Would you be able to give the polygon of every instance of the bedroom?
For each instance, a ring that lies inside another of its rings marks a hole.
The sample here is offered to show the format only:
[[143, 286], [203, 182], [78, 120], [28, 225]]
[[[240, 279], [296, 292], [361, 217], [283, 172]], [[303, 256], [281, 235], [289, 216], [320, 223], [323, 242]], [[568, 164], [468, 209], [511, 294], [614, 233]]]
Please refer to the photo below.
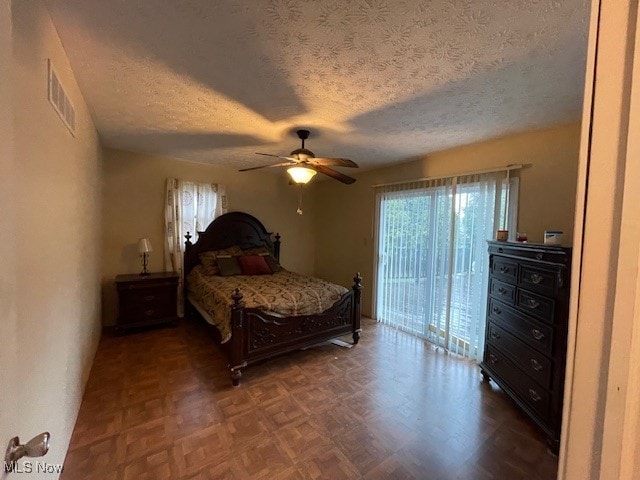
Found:
[[[512, 163], [517, 151], [518, 164], [549, 160], [549, 169], [567, 165], [559, 160], [574, 158], [573, 170], [531, 179], [572, 201], [572, 193], [549, 182], [576, 173], [579, 145], [585, 138], [577, 123], [512, 136], [434, 154], [430, 158], [379, 171], [364, 169], [355, 185], [342, 189], [327, 182], [319, 182], [304, 192], [305, 216], [296, 216], [297, 196], [281, 175], [237, 174], [237, 166], [217, 167], [177, 161], [153, 151], [143, 154], [121, 152], [134, 147], [114, 144], [107, 132], [111, 131], [124, 142], [131, 141], [124, 129], [131, 119], [108, 111], [107, 124], [98, 126], [99, 136], [73, 77], [81, 74], [69, 65], [61, 27], [49, 18], [49, 11], [37, 2], [14, 2], [3, 11], [3, 54], [19, 58], [21, 62], [2, 61], [0, 65], [13, 67], [20, 81], [1, 90], [14, 104], [4, 109], [3, 135], [13, 130], [2, 143], [15, 162], [3, 163], [4, 179], [18, 178], [3, 187], [3, 233], [3, 259], [7, 258], [3, 311], [7, 311], [9, 338], [15, 339], [3, 345], [2, 385], [18, 385], [17, 358], [22, 359], [21, 370], [29, 373], [29, 384], [38, 385], [38, 395], [20, 391], [16, 398], [2, 397], [2, 435], [7, 439], [16, 434], [27, 439], [48, 427], [57, 439], [69, 438], [100, 333], [102, 315], [107, 323], [114, 317], [115, 291], [105, 287], [103, 299], [100, 284], [120, 273], [135, 272], [140, 263], [134, 245], [138, 238], [150, 237], [155, 247], [150, 266], [153, 271], [162, 270], [162, 217], [152, 213], [163, 199], [163, 181], [170, 176], [225, 183], [234, 210], [248, 211], [283, 235], [283, 262], [287, 268], [345, 283], [361, 265], [366, 287], [370, 289], [373, 269], [371, 236], [373, 195], [368, 185], [468, 171]], [[47, 57], [52, 59], [77, 111], [77, 139], [68, 134], [47, 101], [43, 88]], [[238, 151], [243, 158], [253, 156], [253, 151], [286, 152], [296, 145], [293, 137], [260, 138], [260, 148], [255, 144], [257, 131], [274, 123], [256, 120], [255, 126], [231, 138], [215, 137], [215, 145], [244, 144]], [[361, 159], [347, 147], [365, 143], [347, 132], [332, 132], [332, 124], [315, 126], [320, 134], [312, 148], [323, 153]], [[190, 132], [182, 138], [146, 137], [146, 146], [198, 144], [201, 150], [213, 150], [209, 138], [202, 139]], [[591, 192], [604, 191], [597, 204], [604, 209], [619, 178], [607, 182], [615, 168], [604, 168]], [[546, 228], [546, 222], [524, 212], [519, 216], [532, 240]], [[548, 215], [560, 215], [556, 222], [570, 238], [573, 215], [542, 205]], [[602, 26], [622, 35], [625, 13], [613, 8], [611, 23]], [[164, 99], [151, 105], [155, 112], [147, 122], [171, 121], [175, 111], [163, 116]], [[62, 461], [66, 451], [65, 440], [52, 447], [48, 461]], [[347, 225], [353, 232], [346, 240], [353, 244], [353, 253], [336, 248]], [[158, 71], [166, 79], [166, 68], [176, 67], [176, 52], [169, 51]], [[11, 404], [31, 407], [23, 419], [8, 417]], [[55, 422], [43, 421], [48, 415], [38, 399], [58, 411]], [[534, 175], [539, 169], [523, 170], [521, 207], [526, 204], [525, 175]], [[378, 111], [380, 117], [416, 113], [407, 105], [404, 111]], [[39, 368], [38, 351], [45, 353], [51, 365], [47, 372]], [[579, 364], [598, 369], [603, 359], [596, 355]], [[618, 257], [605, 242], [601, 263]], [[109, 106], [109, 95], [125, 98], [137, 92], [105, 92], [103, 100]], [[608, 74], [624, 76], [624, 70], [612, 60]], [[371, 315], [371, 290], [365, 290], [365, 314]], [[265, 95], [248, 92], [246, 103], [259, 102]], [[324, 214], [317, 206], [327, 206], [341, 215]], [[277, 118], [290, 112], [274, 110], [265, 114]], [[599, 299], [607, 290], [590, 284]], [[294, 95], [286, 107], [299, 112]], [[276, 192], [278, 196], [268, 204], [260, 200]], [[598, 448], [598, 440], [591, 445], [578, 444], [575, 448]], [[57, 253], [53, 257], [42, 246], [43, 241]], [[116, 45], [123, 56], [136, 53]], [[363, 156], [375, 157], [364, 144]], [[404, 135], [409, 149], [413, 135]], [[602, 225], [614, 216], [603, 214]], [[109, 72], [95, 71], [103, 80]], [[206, 116], [213, 104], [205, 102]], [[49, 6], [55, 18], [55, 1]], [[528, 197], [536, 208], [535, 194]], [[606, 128], [618, 128], [613, 120]], [[33, 192], [17, 196], [11, 192]], [[596, 260], [593, 267], [605, 268]], [[226, 84], [228, 93], [236, 86]], [[148, 123], [137, 124], [143, 131]]]

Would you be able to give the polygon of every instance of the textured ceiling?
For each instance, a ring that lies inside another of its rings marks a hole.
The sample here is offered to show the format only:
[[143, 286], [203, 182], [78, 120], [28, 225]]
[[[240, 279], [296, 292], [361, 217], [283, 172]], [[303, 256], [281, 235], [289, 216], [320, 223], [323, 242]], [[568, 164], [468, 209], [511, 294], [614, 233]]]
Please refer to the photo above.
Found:
[[588, 0], [138, 0], [47, 0], [51, 14], [105, 146], [227, 166], [248, 167], [266, 163], [255, 151], [286, 154], [298, 146], [295, 127], [309, 127], [313, 133], [306, 145], [319, 156], [345, 156], [367, 168], [407, 160], [427, 153], [509, 133], [578, 119], [581, 109], [588, 15]]

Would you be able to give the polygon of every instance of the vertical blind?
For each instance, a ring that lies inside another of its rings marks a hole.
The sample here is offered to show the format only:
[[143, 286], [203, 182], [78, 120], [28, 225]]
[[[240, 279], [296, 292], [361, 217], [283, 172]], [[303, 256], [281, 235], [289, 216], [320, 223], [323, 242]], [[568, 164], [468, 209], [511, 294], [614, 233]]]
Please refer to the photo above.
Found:
[[497, 229], [508, 229], [513, 239], [516, 222], [518, 178], [504, 172], [497, 172], [404, 183], [378, 187], [376, 191], [377, 207], [377, 257], [375, 310], [377, 320], [426, 339], [451, 351], [475, 359], [482, 355], [486, 301], [488, 257], [486, 240], [493, 238]]

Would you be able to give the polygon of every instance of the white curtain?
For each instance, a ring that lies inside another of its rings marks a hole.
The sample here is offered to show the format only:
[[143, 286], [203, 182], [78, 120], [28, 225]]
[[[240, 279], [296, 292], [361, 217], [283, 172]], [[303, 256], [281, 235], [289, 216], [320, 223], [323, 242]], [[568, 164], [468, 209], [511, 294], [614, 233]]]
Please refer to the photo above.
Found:
[[185, 236], [188, 231], [193, 237], [191, 242], [197, 241], [198, 232], [204, 231], [214, 218], [228, 211], [227, 200], [224, 186], [219, 184], [207, 184], [168, 178], [166, 184], [165, 221], [165, 270], [178, 272], [180, 276], [179, 301], [179, 316], [183, 315], [184, 300], [182, 296], [183, 272], [183, 259]]
[[506, 229], [515, 237], [518, 179], [507, 177], [504, 172], [499, 172], [416, 182], [379, 188], [377, 192], [378, 261], [376, 276], [376, 318], [380, 321], [427, 339], [456, 353], [476, 359], [481, 357], [484, 346], [484, 333], [488, 260], [486, 240], [493, 238], [497, 229]]

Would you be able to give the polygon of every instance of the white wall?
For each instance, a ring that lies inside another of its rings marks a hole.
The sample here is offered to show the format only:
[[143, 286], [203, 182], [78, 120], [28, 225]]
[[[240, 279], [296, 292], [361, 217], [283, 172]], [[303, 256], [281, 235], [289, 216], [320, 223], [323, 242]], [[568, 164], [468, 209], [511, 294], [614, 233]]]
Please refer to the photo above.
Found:
[[[99, 258], [101, 237], [100, 224], [100, 163], [101, 151], [96, 131], [46, 7], [40, 0], [20, 0], [11, 2], [13, 66], [13, 116], [14, 144], [13, 163], [8, 161], [12, 191], [10, 198], [2, 198], [2, 211], [11, 214], [9, 219], [2, 218], [3, 301], [6, 291], [16, 304], [9, 306], [9, 326], [15, 323], [15, 332], [5, 331], [5, 305], [2, 306], [2, 350], [8, 341], [14, 350], [1, 370], [14, 373], [8, 384], [3, 373], [1, 389], [6, 398], [0, 400], [0, 412], [17, 407], [10, 422], [2, 424], [0, 430], [2, 450], [11, 436], [19, 435], [24, 441], [47, 429], [52, 434], [51, 449], [44, 459], [49, 463], [63, 463], [100, 333]], [[65, 88], [75, 107], [77, 128], [75, 139], [68, 131], [47, 100], [47, 59], [51, 59]], [[0, 64], [6, 64], [6, 2], [2, 1]], [[5, 118], [0, 125], [0, 145], [6, 133]], [[4, 244], [4, 235], [12, 236], [16, 243]], [[4, 279], [7, 259], [9, 263], [10, 278]]]

